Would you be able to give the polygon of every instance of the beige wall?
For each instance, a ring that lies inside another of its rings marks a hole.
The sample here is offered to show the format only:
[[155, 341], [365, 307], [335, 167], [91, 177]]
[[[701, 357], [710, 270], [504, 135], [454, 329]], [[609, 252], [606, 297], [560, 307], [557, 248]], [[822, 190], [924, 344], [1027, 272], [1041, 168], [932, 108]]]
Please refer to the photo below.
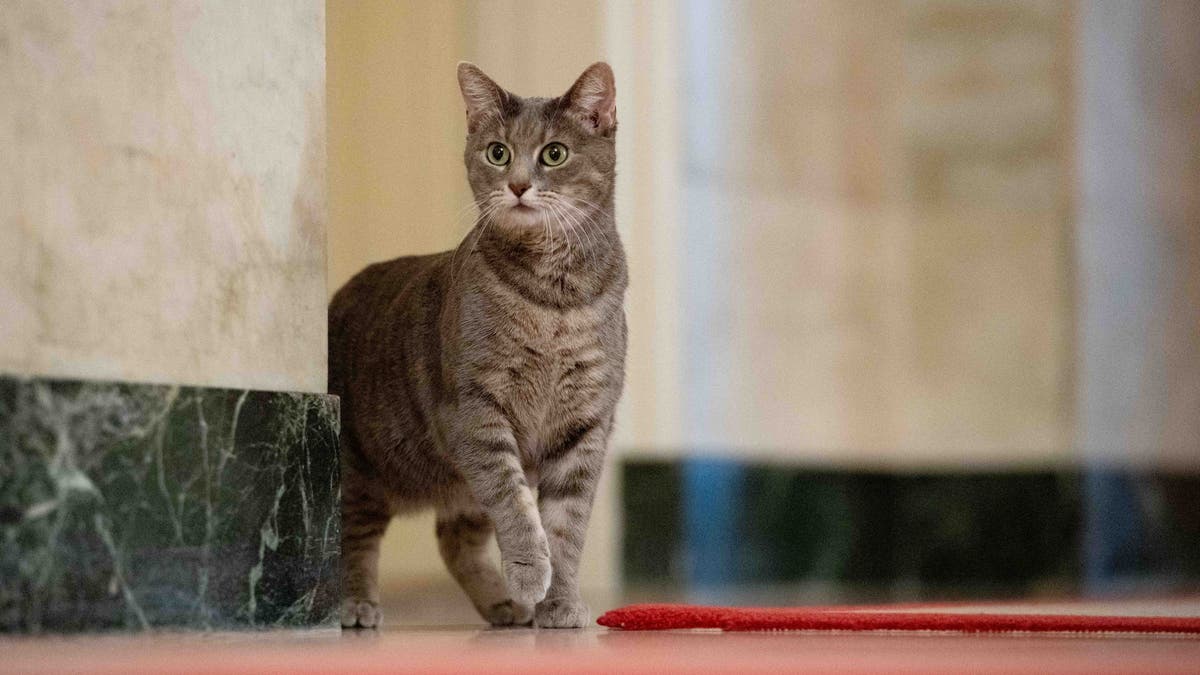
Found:
[[270, 3], [168, 0], [89, 2], [11, 0], [0, 4], [0, 372], [324, 392], [325, 388], [325, 218], [324, 5], [318, 0]]
[[462, 110], [454, 70], [464, 43], [464, 6], [458, 2], [329, 1], [328, 6], [328, 80], [330, 220], [329, 291], [330, 295], [365, 264], [401, 255], [433, 252], [454, 246], [470, 224], [469, 214], [456, 218], [471, 198], [463, 175], [461, 154]]

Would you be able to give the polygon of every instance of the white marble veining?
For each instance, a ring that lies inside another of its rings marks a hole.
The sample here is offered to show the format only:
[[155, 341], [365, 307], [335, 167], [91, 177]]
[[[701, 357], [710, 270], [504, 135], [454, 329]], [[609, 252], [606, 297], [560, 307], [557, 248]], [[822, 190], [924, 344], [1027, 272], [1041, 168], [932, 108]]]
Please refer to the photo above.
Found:
[[325, 390], [325, 84], [324, 1], [275, 2], [132, 0], [93, 2], [14, 0], [0, 3], [0, 372], [319, 392]]

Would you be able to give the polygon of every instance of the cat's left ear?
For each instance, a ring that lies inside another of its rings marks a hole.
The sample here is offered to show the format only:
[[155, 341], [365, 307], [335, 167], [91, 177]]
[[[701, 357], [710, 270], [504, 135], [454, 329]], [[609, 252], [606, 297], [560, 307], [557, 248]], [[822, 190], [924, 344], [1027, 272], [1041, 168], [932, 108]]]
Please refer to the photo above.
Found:
[[590, 130], [601, 135], [610, 135], [616, 128], [615, 82], [612, 70], [607, 63], [598, 62], [588, 67], [564, 96], [568, 112]]

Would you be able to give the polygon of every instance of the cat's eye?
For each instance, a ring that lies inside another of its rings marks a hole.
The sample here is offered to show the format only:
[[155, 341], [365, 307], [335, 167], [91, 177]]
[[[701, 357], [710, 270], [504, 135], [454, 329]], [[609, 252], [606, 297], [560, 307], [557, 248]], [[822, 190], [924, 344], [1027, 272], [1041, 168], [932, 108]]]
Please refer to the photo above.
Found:
[[511, 161], [511, 153], [508, 147], [501, 143], [497, 142], [490, 143], [485, 151], [485, 156], [490, 164], [497, 166], [505, 166]]
[[568, 151], [565, 145], [557, 142], [553, 142], [545, 146], [541, 152], [540, 159], [544, 165], [552, 167], [560, 165], [567, 159]]

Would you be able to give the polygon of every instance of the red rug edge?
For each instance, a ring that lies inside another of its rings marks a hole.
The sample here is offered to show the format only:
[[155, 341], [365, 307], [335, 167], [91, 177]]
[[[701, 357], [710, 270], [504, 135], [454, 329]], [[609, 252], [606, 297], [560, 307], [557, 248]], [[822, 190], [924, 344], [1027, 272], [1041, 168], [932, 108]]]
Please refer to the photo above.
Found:
[[834, 608], [745, 608], [679, 605], [632, 605], [607, 612], [596, 620], [601, 626], [622, 630], [643, 630], [718, 629], [731, 632], [754, 631], [934, 631], [972, 633], [1008, 632], [1200, 634], [1200, 617], [971, 613], [880, 611], [876, 612], [839, 610]]

